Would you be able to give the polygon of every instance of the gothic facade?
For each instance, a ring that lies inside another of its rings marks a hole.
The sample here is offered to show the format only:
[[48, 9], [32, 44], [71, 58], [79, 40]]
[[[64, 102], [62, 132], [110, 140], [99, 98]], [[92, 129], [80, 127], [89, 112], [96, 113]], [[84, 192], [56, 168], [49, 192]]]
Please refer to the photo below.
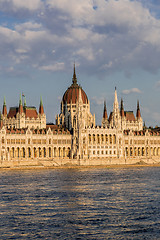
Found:
[[104, 101], [104, 108], [102, 116], [102, 122], [101, 126], [97, 126], [95, 120], [95, 116], [90, 113], [90, 102], [85, 92], [78, 83], [74, 66], [73, 76], [71, 86], [65, 92], [62, 98], [60, 112], [56, 117], [56, 124], [46, 124], [46, 117], [43, 106], [42, 99], [40, 101], [39, 112], [33, 107], [28, 107], [25, 99], [23, 104], [20, 96], [19, 107], [11, 107], [7, 113], [6, 99], [4, 99], [3, 109], [0, 118], [0, 145], [1, 167], [13, 165], [33, 165], [58, 166], [70, 164], [79, 165], [124, 164], [130, 164], [142, 161], [146, 163], [159, 163], [160, 155], [160, 135], [159, 131], [144, 128], [140, 110], [139, 101], [137, 103], [136, 117], [132, 111], [125, 111], [122, 98], [119, 106], [116, 87], [115, 90], [113, 109], [108, 118], [106, 103]]

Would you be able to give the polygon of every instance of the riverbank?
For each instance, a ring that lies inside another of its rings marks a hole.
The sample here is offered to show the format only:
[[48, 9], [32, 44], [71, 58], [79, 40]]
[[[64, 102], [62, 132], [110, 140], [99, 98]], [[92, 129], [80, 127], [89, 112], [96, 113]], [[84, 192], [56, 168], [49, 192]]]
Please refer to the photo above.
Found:
[[95, 167], [96, 168], [100, 167], [104, 168], [104, 167], [108, 168], [129, 167], [138, 166], [136, 167], [145, 166], [160, 166], [160, 159], [156, 158], [152, 159], [140, 159], [134, 158], [130, 159], [108, 158], [96, 158], [94, 159], [43, 159], [27, 159], [23, 160], [23, 159], [19, 160], [13, 159], [15, 160], [5, 161], [1, 161], [0, 164], [0, 169], [44, 169], [51, 168], [55, 169], [68, 168], [91, 168]]
[[4, 167], [0, 167], [0, 171], [4, 171], [9, 170], [7, 171], [14, 170], [38, 170], [55, 169], [88, 169], [88, 170], [91, 169], [108, 168], [109, 169], [114, 168], [118, 169], [116, 168], [136, 168], [153, 167], [160, 167], [160, 163], [158, 164], [146, 164], [139, 163], [135, 164], [122, 164], [104, 165], [92, 165], [88, 166], [80, 165], [74, 165], [52, 166], [20, 166]]

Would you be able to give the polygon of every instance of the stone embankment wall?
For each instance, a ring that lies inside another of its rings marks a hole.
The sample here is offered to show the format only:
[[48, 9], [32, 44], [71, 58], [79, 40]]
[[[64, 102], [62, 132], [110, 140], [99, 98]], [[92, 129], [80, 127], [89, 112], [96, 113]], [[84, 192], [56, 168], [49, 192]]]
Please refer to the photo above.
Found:
[[42, 159], [22, 160], [8, 160], [10, 161], [5, 160], [1, 160], [0, 163], [0, 168], [18, 168], [33, 167], [37, 168], [42, 167], [58, 167], [83, 166], [96, 166], [115, 165], [123, 165], [142, 164], [160, 164], [160, 159], [158, 158], [126, 158], [128, 159], [120, 158], [105, 158], [85, 159], [74, 159], [62, 158], [59, 158], [55, 159], [51, 159], [53, 160], [47, 159]]

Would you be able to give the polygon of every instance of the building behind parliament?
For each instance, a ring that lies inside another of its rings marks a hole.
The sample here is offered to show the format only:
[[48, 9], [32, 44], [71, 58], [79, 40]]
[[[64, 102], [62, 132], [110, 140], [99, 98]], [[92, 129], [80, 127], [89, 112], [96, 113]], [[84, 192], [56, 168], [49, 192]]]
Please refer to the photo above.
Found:
[[77, 165], [96, 165], [119, 164], [132, 164], [140, 162], [151, 164], [160, 162], [160, 133], [154, 129], [148, 129], [144, 127], [143, 121], [140, 110], [139, 101], [137, 103], [136, 117], [132, 111], [125, 111], [122, 98], [119, 106], [116, 87], [114, 99], [113, 109], [108, 117], [106, 102], [104, 102], [104, 107], [102, 115], [102, 121], [101, 126], [97, 126], [95, 116], [90, 113], [90, 102], [85, 92], [78, 83], [74, 64], [74, 69], [72, 83], [65, 92], [62, 98], [60, 112], [56, 117], [56, 124], [46, 124], [46, 117], [43, 106], [42, 97], [40, 100], [39, 111], [33, 106], [27, 106], [25, 98], [23, 103], [20, 95], [18, 107], [11, 107], [8, 112], [5, 97], [4, 100], [2, 112], [0, 115], [0, 154], [1, 160], [0, 167], [15, 166], [37, 165], [48, 166]]

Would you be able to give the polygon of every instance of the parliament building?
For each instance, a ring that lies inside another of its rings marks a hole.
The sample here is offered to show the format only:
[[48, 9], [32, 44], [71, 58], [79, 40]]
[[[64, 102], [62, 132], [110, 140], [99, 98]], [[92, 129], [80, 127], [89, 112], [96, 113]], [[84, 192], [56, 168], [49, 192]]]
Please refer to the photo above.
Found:
[[102, 111], [102, 119], [101, 126], [97, 126], [95, 116], [90, 111], [90, 102], [85, 92], [78, 83], [74, 64], [72, 83], [65, 92], [62, 98], [60, 109], [60, 113], [56, 117], [56, 124], [46, 124], [46, 117], [43, 105], [42, 98], [40, 99], [39, 112], [34, 106], [27, 106], [25, 97], [23, 104], [21, 96], [17, 107], [11, 107], [8, 112], [5, 97], [4, 99], [3, 108], [0, 114], [0, 167], [21, 166], [45, 166], [96, 165], [123, 164], [134, 164], [138, 163], [155, 164], [160, 162], [160, 132], [156, 129], [147, 129], [144, 125], [140, 110], [139, 101], [137, 103], [137, 110], [136, 115], [131, 111], [125, 111], [122, 98], [120, 105], [118, 101], [116, 88], [115, 87], [113, 109], [108, 116], [106, 102], [104, 102], [104, 108]]

